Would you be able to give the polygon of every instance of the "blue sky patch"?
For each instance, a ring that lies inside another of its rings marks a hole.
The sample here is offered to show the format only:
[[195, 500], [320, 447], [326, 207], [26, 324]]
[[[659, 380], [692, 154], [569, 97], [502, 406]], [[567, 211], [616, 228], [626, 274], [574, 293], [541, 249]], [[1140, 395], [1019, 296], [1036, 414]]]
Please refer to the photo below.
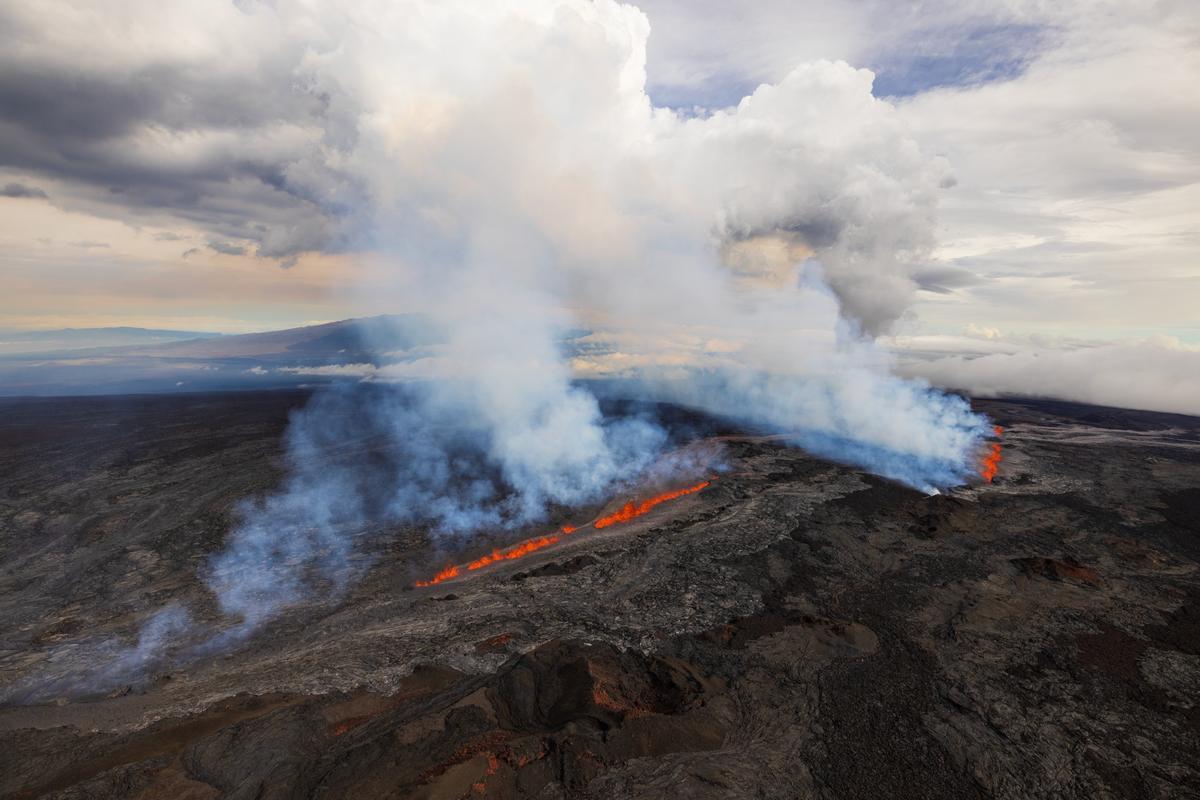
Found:
[[939, 87], [973, 85], [1011, 79], [1021, 75], [1043, 47], [1047, 31], [1041, 27], [1030, 25], [1005, 24], [976, 27], [968, 30], [954, 29], [933, 32], [917, 46], [906, 52], [894, 53], [869, 66], [876, 72], [874, 95], [881, 97], [906, 97]]

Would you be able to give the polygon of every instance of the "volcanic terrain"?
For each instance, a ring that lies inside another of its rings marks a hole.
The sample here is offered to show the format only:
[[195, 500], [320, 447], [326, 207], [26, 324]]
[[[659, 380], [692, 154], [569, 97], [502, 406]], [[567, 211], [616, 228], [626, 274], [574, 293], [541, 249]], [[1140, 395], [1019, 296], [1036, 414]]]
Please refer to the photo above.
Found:
[[1041, 401], [984, 401], [974, 404], [1005, 429], [995, 480], [933, 497], [806, 454], [775, 439], [690, 420], [724, 464], [710, 475], [619, 497], [598, 508], [563, 510], [543, 528], [435, 548], [424, 530], [385, 526], [361, 531], [346, 590], [314, 592], [238, 646], [151, 665], [148, 673], [110, 687], [94, 680], [105, 643], [133, 643], [146, 616], [174, 601], [209, 625], [221, 622], [200, 574], [234, 523], [236, 502], [270, 490], [282, 480], [281, 436], [304, 391], [215, 395], [18, 400], [0, 403], [0, 794], [15, 798], [830, 798], [1200, 798], [1200, 419]]

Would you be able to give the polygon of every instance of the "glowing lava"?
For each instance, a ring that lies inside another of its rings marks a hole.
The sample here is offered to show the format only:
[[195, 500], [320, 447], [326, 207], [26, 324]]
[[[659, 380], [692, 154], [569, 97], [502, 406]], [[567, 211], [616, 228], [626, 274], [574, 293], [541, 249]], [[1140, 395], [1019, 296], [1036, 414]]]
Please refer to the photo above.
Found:
[[659, 504], [687, 495], [698, 492], [710, 485], [710, 481], [704, 481], [693, 486], [661, 494], [636, 504], [631, 501], [614, 513], [601, 518], [594, 523], [594, 528], [601, 529], [619, 523], [625, 522], [647, 513]]
[[451, 579], [459, 575], [459, 567], [455, 565], [449, 565], [429, 580], [425, 581], [416, 581], [414, 585], [418, 587], [422, 587], [434, 585]]
[[[464, 571], [474, 571], [502, 561], [518, 559], [560, 542], [563, 537], [574, 533], [579, 529], [571, 525], [563, 525], [557, 533], [533, 538], [505, 550], [495, 550], [462, 566], [450, 564], [429, 580], [414, 582], [415, 587], [428, 587], [459, 577]], [[710, 481], [705, 481], [693, 486], [664, 493], [638, 503], [628, 502], [620, 510], [595, 521], [594, 527], [600, 529], [641, 516], [660, 504], [680, 497], [698, 492], [710, 485]]]
[[[475, 560], [467, 564], [467, 570], [475, 570], [503, 560], [514, 560], [520, 558], [561, 541], [562, 535], [548, 535], [528, 540], [510, 549], [503, 551], [495, 550], [490, 554]], [[570, 526], [564, 526], [561, 530], [561, 534], [568, 535], [577, 529]]]
[[[504, 560], [515, 560], [561, 541], [563, 535], [570, 535], [578, 530], [575, 526], [564, 525], [558, 534], [543, 536], [528, 540], [506, 550], [496, 550], [465, 565], [466, 570], [473, 571]], [[435, 585], [455, 578], [462, 574], [462, 569], [457, 565], [449, 565], [429, 580], [413, 582], [415, 587], [425, 587]]]
[[[1000, 442], [996, 442], [991, 444], [989, 451], [982, 461], [980, 468], [980, 474], [986, 482], [991, 483], [996, 474], [1002, 458]], [[1003, 428], [998, 425], [994, 427], [994, 435], [998, 437], [1002, 436], [1003, 432]]]

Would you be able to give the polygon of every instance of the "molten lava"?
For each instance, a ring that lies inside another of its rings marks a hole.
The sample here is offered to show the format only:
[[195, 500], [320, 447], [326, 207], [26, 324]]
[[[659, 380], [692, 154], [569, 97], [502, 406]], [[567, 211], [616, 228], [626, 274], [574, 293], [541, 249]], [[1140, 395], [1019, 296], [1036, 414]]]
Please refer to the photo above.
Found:
[[416, 581], [414, 586], [421, 587], [434, 585], [451, 579], [459, 575], [459, 567], [455, 565], [449, 565], [428, 581]]
[[[518, 559], [560, 542], [563, 537], [575, 533], [579, 528], [571, 525], [563, 525], [558, 533], [546, 535], [527, 540], [506, 550], [495, 550], [464, 565], [467, 571], [474, 571], [502, 561]], [[698, 492], [710, 485], [710, 481], [705, 481], [693, 486], [660, 494], [639, 503], [629, 502], [619, 510], [595, 521], [594, 527], [600, 529], [641, 516], [660, 504], [680, 497]], [[415, 587], [429, 587], [461, 576], [463, 567], [451, 564], [428, 580], [414, 582]]]
[[[465, 565], [468, 571], [473, 571], [500, 561], [517, 559], [561, 541], [562, 535], [570, 535], [578, 530], [575, 526], [565, 525], [560, 529], [560, 535], [548, 535], [528, 540], [505, 551], [496, 550]], [[429, 580], [415, 582], [413, 586], [420, 587], [432, 586], [457, 577], [461, 574], [461, 568], [456, 565], [449, 565]]]
[[[536, 551], [555, 544], [561, 540], [561, 535], [548, 535], [528, 540], [506, 551], [493, 550], [492, 554], [486, 555], [467, 564], [467, 570], [475, 570], [503, 560], [515, 560]], [[565, 527], [562, 532], [567, 534]]]
[[648, 499], [636, 504], [631, 501], [627, 503], [619, 510], [596, 521], [593, 527], [600, 529], [619, 523], [625, 522], [647, 513], [659, 504], [687, 495], [698, 492], [710, 485], [710, 481], [704, 481], [693, 486], [664, 493]]
[[[980, 474], [986, 482], [991, 483], [996, 474], [1002, 458], [1002, 448], [1000, 442], [996, 442], [991, 444], [988, 452], [983, 459], [980, 468]], [[1003, 428], [998, 425], [994, 427], [994, 435], [998, 437], [1002, 436], [1003, 432]]]

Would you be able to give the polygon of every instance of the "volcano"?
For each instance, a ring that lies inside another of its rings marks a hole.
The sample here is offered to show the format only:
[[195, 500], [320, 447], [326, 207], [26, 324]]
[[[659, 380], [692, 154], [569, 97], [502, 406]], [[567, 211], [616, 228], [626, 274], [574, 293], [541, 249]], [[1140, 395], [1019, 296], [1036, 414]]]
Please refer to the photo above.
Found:
[[975, 407], [1003, 426], [986, 448], [979, 482], [932, 496], [808, 454], [782, 441], [672, 408], [661, 412], [723, 452], [721, 474], [631, 489], [593, 508], [561, 509], [541, 528], [500, 533], [448, 551], [417, 525], [359, 531], [349, 565], [361, 579], [305, 597], [237, 646], [165, 656], [115, 687], [91, 681], [103, 643], [132, 643], [149, 614], [174, 602], [192, 609], [200, 625], [225, 625], [198, 567], [222, 546], [241, 500], [268, 492], [283, 479], [281, 440], [290, 411], [308, 402], [304, 391], [212, 395], [10, 400], [0, 412], [0, 558], [0, 796], [126, 798], [483, 798], [1181, 797], [1200, 788], [1200, 418], [1030, 400], [976, 401]]

